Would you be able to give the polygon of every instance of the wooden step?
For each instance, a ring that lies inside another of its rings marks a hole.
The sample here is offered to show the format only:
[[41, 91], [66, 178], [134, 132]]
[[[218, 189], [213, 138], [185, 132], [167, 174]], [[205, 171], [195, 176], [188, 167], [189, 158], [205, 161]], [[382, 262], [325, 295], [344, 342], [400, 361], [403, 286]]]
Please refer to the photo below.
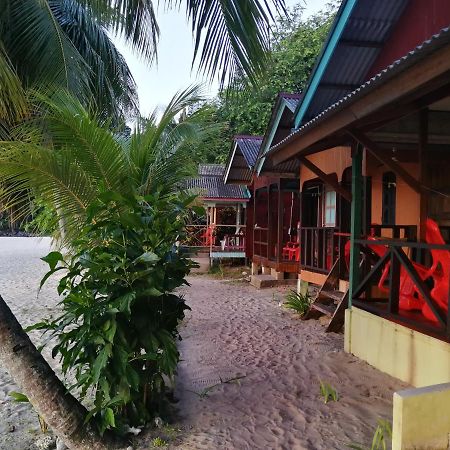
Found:
[[340, 303], [343, 298], [345, 294], [346, 293], [336, 290], [323, 290], [323, 288], [320, 292], [320, 296], [322, 296], [330, 299], [334, 301], [335, 305], [336, 304]]
[[332, 317], [335, 311], [335, 309], [333, 306], [327, 305], [320, 303], [316, 302], [311, 305], [311, 307], [314, 309], [330, 317]]

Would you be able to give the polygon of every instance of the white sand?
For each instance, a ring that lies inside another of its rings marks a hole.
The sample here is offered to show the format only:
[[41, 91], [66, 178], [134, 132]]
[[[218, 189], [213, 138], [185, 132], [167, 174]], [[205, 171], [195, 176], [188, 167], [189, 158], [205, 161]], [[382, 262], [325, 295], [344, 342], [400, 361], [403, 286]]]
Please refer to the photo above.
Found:
[[[343, 335], [327, 334], [317, 321], [301, 321], [292, 313], [277, 305], [284, 298], [285, 289], [272, 289], [259, 291], [247, 284], [212, 280], [206, 277], [190, 277], [191, 287], [185, 290], [188, 303], [192, 308], [182, 333], [184, 339], [181, 344], [182, 360], [180, 364], [177, 391], [180, 401], [181, 424], [185, 428], [193, 427], [176, 449], [327, 449], [345, 449], [348, 443], [370, 443], [378, 418], [392, 418], [392, 393], [406, 385], [378, 371], [354, 357], [343, 352]], [[332, 385], [339, 392], [339, 402], [325, 404], [319, 394], [319, 379]], [[200, 392], [206, 387], [238, 375], [245, 375], [240, 384], [226, 384], [214, 389], [203, 399], [189, 391]]]
[[[50, 239], [46, 238], [0, 237], [0, 294], [9, 306], [21, 324], [26, 327], [48, 316], [57, 312], [56, 305], [58, 301], [56, 289], [57, 279], [50, 279], [37, 297], [40, 280], [47, 271], [48, 265], [39, 259], [50, 251]], [[33, 448], [32, 444], [40, 432], [38, 420], [36, 415], [28, 404], [20, 404], [13, 402], [9, 396], [9, 392], [19, 390], [7, 373], [4, 368], [0, 367], [0, 450], [27, 450]], [[57, 370], [57, 362], [51, 359], [51, 348], [45, 348], [43, 353], [50, 365]], [[36, 331], [30, 334], [36, 345], [42, 344], [41, 333]], [[14, 427], [14, 431], [10, 433], [10, 427]]]
[[[180, 364], [177, 382], [177, 394], [180, 419], [178, 425], [183, 431], [180, 443], [170, 447], [177, 450], [224, 449], [236, 450], [255, 449], [344, 449], [349, 442], [370, 442], [378, 418], [391, 418], [392, 393], [405, 385], [379, 372], [368, 365], [343, 352], [343, 335], [324, 334], [323, 327], [316, 321], [301, 321], [292, 313], [277, 305], [285, 293], [281, 289], [257, 290], [245, 283], [227, 282], [197, 276], [189, 278], [192, 286], [184, 289], [188, 304], [192, 307], [182, 328], [183, 340], [180, 345], [183, 360]], [[32, 238], [0, 238], [0, 292], [24, 327], [56, 311], [56, 280], [51, 281], [37, 299], [36, 294], [40, 279], [46, 271], [46, 265], [38, 259], [49, 251], [49, 241]], [[8, 396], [9, 391], [18, 390], [4, 369], [0, 367], [0, 450], [23, 450], [31, 448], [39, 429], [36, 417], [29, 406], [13, 403]], [[340, 394], [339, 402], [324, 404], [319, 395], [319, 379], [330, 383]], [[223, 384], [211, 390], [206, 398], [201, 398], [191, 391], [200, 392], [209, 386], [238, 375], [246, 375], [239, 383]], [[56, 370], [57, 362], [49, 359], [49, 348], [43, 354]], [[40, 342], [39, 331], [31, 335], [36, 344]], [[8, 431], [11, 426], [16, 427], [14, 432]]]

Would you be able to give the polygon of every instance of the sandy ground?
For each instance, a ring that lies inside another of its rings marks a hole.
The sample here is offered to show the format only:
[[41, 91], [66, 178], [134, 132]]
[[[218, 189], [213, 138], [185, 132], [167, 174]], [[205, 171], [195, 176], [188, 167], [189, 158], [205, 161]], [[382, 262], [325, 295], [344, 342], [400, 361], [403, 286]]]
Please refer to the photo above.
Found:
[[[349, 442], [370, 443], [378, 418], [391, 418], [393, 392], [406, 386], [343, 352], [343, 335], [325, 334], [322, 326], [317, 321], [300, 321], [294, 314], [280, 306], [285, 293], [283, 289], [256, 290], [245, 282], [219, 280], [204, 276], [194, 276], [189, 279], [191, 286], [183, 291], [191, 309], [182, 327], [183, 340], [180, 344], [181, 358], [176, 388], [178, 419], [173, 428], [182, 430], [169, 447], [175, 450], [220, 449], [238, 450], [253, 449], [346, 449]], [[49, 240], [32, 238], [0, 238], [0, 293], [24, 326], [56, 312], [55, 279], [37, 296], [37, 286], [47, 267], [39, 258], [49, 251]], [[17, 388], [4, 370], [0, 367], [0, 449], [17, 450], [33, 449], [32, 444], [39, 432], [37, 419], [29, 406], [12, 403], [7, 394]], [[319, 393], [319, 380], [329, 383], [338, 391], [339, 401], [325, 404]], [[242, 377], [238, 382], [220, 383], [236, 377]], [[39, 344], [39, 333], [33, 333], [32, 339]], [[53, 367], [57, 367], [56, 361], [50, 361]], [[48, 350], [43, 353], [49, 361]]]
[[[0, 237], [0, 294], [24, 327], [31, 325], [41, 319], [57, 312], [56, 305], [58, 301], [56, 290], [57, 279], [50, 279], [38, 295], [38, 289], [41, 278], [47, 271], [48, 265], [39, 259], [50, 251], [50, 238]], [[3, 367], [0, 367], [0, 450], [26, 450], [35, 448], [31, 445], [40, 434], [38, 419], [29, 404], [19, 404], [10, 400], [9, 392], [20, 390], [13, 382]], [[44, 349], [43, 353], [53, 368], [57, 370], [57, 362], [51, 359], [50, 353], [52, 349]], [[30, 334], [34, 342], [39, 345], [42, 341], [40, 332], [36, 331]]]

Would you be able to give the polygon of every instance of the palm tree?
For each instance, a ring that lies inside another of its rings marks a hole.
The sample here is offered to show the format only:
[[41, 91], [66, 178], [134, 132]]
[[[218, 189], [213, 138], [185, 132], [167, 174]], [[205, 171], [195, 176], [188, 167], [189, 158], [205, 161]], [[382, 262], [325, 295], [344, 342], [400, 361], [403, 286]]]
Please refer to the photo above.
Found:
[[0, 185], [4, 186], [0, 193], [0, 199], [6, 207], [24, 204], [22, 214], [26, 213], [30, 192], [48, 201], [58, 212], [58, 216], [64, 222], [69, 239], [78, 232], [80, 223], [84, 221], [87, 208], [98, 195], [100, 188], [127, 195], [133, 192], [143, 195], [162, 188], [164, 193], [170, 194], [178, 188], [178, 182], [192, 173], [193, 168], [190, 148], [199, 143], [211, 130], [204, 127], [197, 117], [201, 115], [201, 111], [177, 122], [176, 117], [189, 106], [196, 104], [201, 100], [201, 89], [196, 85], [176, 94], [158, 120], [156, 111], [148, 118], [141, 118], [133, 134], [129, 137], [111, 130], [111, 121], [94, 116], [76, 99], [68, 93], [61, 91], [49, 98], [36, 93], [34, 102], [38, 111], [43, 110], [36, 117], [12, 131], [13, 140], [0, 142]]
[[[191, 148], [210, 131], [204, 129], [196, 118], [195, 114], [181, 121], [176, 120], [177, 116], [187, 108], [201, 100], [201, 90], [194, 86], [176, 94], [160, 118], [156, 120], [156, 113], [149, 118], [139, 121], [137, 129], [130, 137], [112, 132], [110, 122], [93, 117], [80, 103], [66, 92], [60, 92], [50, 99], [38, 95], [35, 101], [46, 113], [14, 131], [14, 140], [0, 143], [0, 182], [9, 187], [0, 194], [0, 200], [18, 202], [25, 191], [32, 191], [51, 201], [65, 224], [68, 240], [74, 237], [85, 219], [88, 206], [98, 195], [101, 189], [113, 190], [122, 194], [138, 193], [144, 195], [158, 189], [162, 195], [171, 195], [180, 188], [180, 181], [192, 173]], [[8, 371], [38, 412], [71, 449], [106, 449], [123, 448], [123, 442], [113, 442], [109, 436], [101, 438], [93, 427], [83, 425], [87, 411], [70, 395], [26, 335], [4, 301], [0, 296], [0, 361]]]
[[[44, 85], [66, 89], [80, 98], [85, 105], [94, 101], [99, 112], [105, 117], [111, 117], [117, 122], [137, 110], [136, 89], [133, 78], [124, 59], [108, 37], [108, 30], [124, 37], [134, 50], [149, 62], [155, 60], [159, 31], [152, 0], [3, 0], [0, 16], [0, 122], [8, 124], [23, 116], [26, 110], [24, 90]], [[198, 60], [199, 68], [211, 76], [219, 74], [222, 82], [239, 71], [244, 71], [253, 81], [265, 65], [269, 42], [268, 26], [272, 17], [271, 4], [278, 10], [284, 10], [284, 0], [185, 0], [186, 14], [190, 20], [195, 41], [194, 60]], [[165, 0], [165, 7], [180, 7], [183, 2], [179, 0]]]

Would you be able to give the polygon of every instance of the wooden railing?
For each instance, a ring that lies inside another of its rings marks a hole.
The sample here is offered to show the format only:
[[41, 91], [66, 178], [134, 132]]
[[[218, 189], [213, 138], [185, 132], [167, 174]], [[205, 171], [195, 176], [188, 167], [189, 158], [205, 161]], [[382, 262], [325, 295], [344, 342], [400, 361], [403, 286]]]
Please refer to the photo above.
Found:
[[246, 228], [245, 225], [240, 225], [238, 234], [235, 233], [236, 225], [228, 225], [218, 224], [214, 226], [214, 231], [211, 239], [206, 239], [206, 234], [208, 227], [205, 225], [186, 225], [186, 238], [179, 245], [190, 248], [205, 248], [220, 249], [223, 251], [245, 251]]
[[[344, 254], [344, 247], [350, 236], [348, 233], [341, 233], [336, 227], [300, 227], [300, 264], [302, 268], [321, 273], [328, 273], [339, 256]], [[345, 261], [342, 261], [342, 266], [340, 269], [341, 276], [345, 277], [346, 269]]]
[[254, 239], [253, 243], [254, 247], [254, 254], [263, 258], [269, 258], [268, 237], [268, 233], [269, 229], [267, 227], [263, 227], [255, 226], [254, 229]]
[[[432, 277], [427, 278], [427, 268], [414, 261], [414, 255], [426, 253], [430, 254], [430, 250], [441, 250], [450, 251], [450, 245], [438, 245], [380, 238], [376, 240], [355, 240], [355, 242], [359, 257], [358, 271], [359, 275], [359, 282], [352, 295], [352, 304], [377, 315], [439, 338], [450, 340], [450, 314], [441, 307], [431, 293], [433, 284]], [[430, 320], [424, 316], [420, 308], [415, 310], [401, 307], [401, 299], [406, 297], [426, 305], [434, 316], [436, 320]], [[382, 276], [387, 281], [380, 287]], [[377, 252], [373, 251], [375, 244], [377, 247]], [[385, 247], [384, 253], [380, 252]]]

